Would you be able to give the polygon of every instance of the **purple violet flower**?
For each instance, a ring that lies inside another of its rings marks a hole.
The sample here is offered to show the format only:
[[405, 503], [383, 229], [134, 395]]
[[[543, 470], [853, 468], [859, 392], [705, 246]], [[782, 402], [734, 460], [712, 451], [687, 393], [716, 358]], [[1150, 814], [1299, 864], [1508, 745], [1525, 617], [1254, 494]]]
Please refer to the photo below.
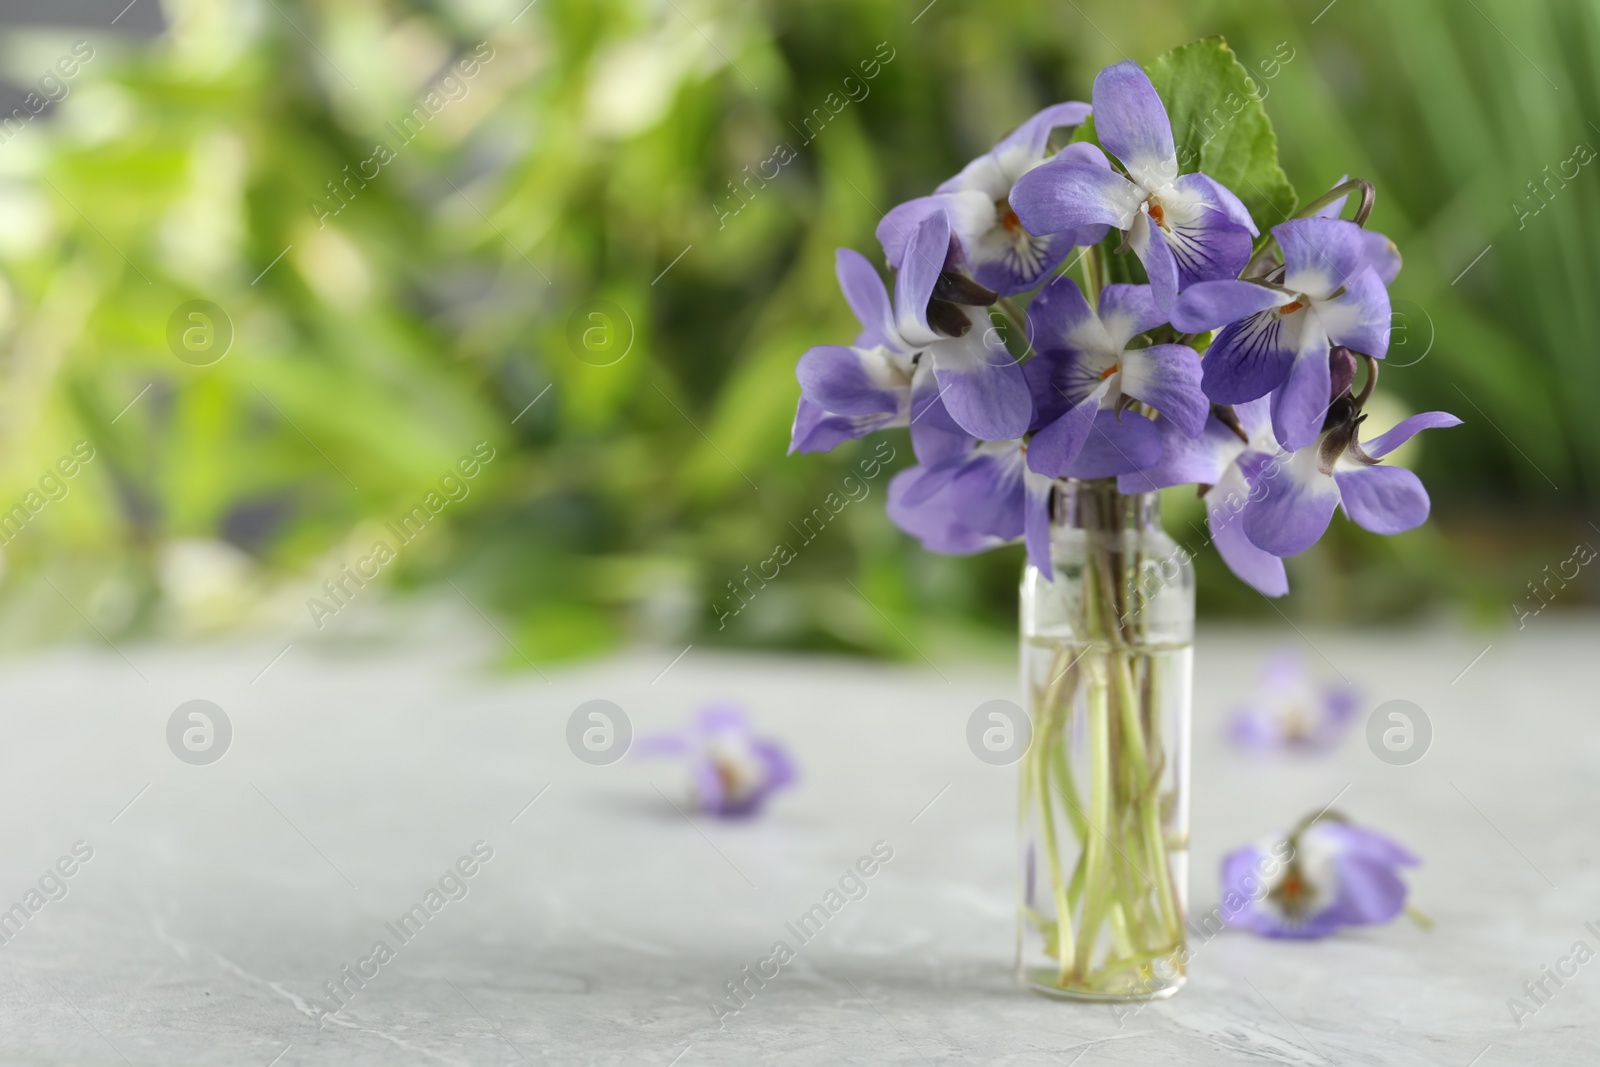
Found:
[[796, 372], [803, 390], [792, 433], [790, 452], [826, 451], [845, 441], [887, 427], [912, 425], [913, 445], [920, 454], [942, 458], [951, 433], [959, 433], [940, 402], [931, 361], [916, 360], [921, 348], [906, 341], [897, 328], [895, 312], [881, 278], [864, 257], [849, 248], [836, 251], [836, 272], [840, 287], [864, 329], [852, 346], [816, 346], [803, 355]]
[[1102, 146], [1121, 163], [1126, 175], [1064, 153], [1018, 179], [1009, 201], [1025, 228], [1033, 234], [1056, 234], [1102, 224], [1120, 230], [1146, 270], [1157, 307], [1166, 310], [1179, 291], [1199, 281], [1235, 278], [1249, 261], [1257, 228], [1236, 195], [1203, 173], [1180, 175], [1169, 116], [1151, 81], [1137, 63], [1126, 61], [1102, 70], [1094, 82], [1092, 98], [1096, 133]]
[[1372, 533], [1397, 534], [1417, 527], [1429, 516], [1430, 500], [1418, 476], [1405, 468], [1379, 465], [1377, 461], [1424, 429], [1457, 426], [1462, 420], [1445, 412], [1428, 412], [1409, 417], [1372, 441], [1358, 442], [1357, 434], [1364, 415], [1336, 421], [1312, 445], [1272, 456], [1251, 452], [1241, 459], [1241, 467], [1253, 494], [1241, 513], [1244, 534], [1255, 546], [1280, 557], [1293, 556], [1314, 544], [1325, 531], [1336, 508], [1342, 506], [1350, 519]]
[[1223, 560], [1239, 578], [1268, 597], [1286, 596], [1289, 587], [1282, 559], [1254, 545], [1246, 535], [1241, 517], [1251, 498], [1253, 488], [1245, 474], [1245, 466], [1258, 471], [1281, 451], [1271, 429], [1267, 400], [1263, 399], [1226, 408], [1214, 408], [1200, 437], [1190, 437], [1169, 421], [1157, 423], [1165, 449], [1159, 461], [1134, 473], [1119, 476], [1119, 491], [1130, 495], [1194, 482], [1201, 487], [1211, 538]]
[[685, 757], [689, 763], [695, 805], [703, 812], [721, 817], [739, 818], [757, 815], [774, 791], [792, 784], [796, 778], [796, 768], [786, 748], [774, 739], [754, 736], [744, 710], [730, 705], [714, 705], [703, 710], [692, 725], [681, 732], [642, 737], [634, 750], [642, 756], [665, 755]]
[[[1421, 429], [1460, 424], [1442, 411], [1415, 416], [1365, 444], [1358, 435], [1390, 334], [1389, 285], [1402, 266], [1393, 241], [1338, 217], [1358, 188], [1364, 224], [1375, 193], [1366, 181], [1343, 179], [1304, 216], [1278, 225], [1261, 251], [1252, 250], [1258, 230], [1238, 197], [1205, 173], [1180, 174], [1170, 117], [1150, 78], [1131, 60], [1105, 68], [1094, 80], [1092, 117], [1100, 146], [1076, 142], [1048, 156], [1051, 131], [1088, 122], [1092, 109], [1070, 102], [1043, 109], [932, 193], [893, 208], [877, 230], [894, 279], [892, 298], [872, 264], [849, 249], [838, 254], [839, 285], [864, 328], [851, 346], [819, 345], [803, 355], [790, 452], [824, 450], [879, 429], [908, 426], [918, 463], [891, 481], [888, 508], [892, 520], [934, 552], [965, 555], [1023, 539], [1031, 562], [1051, 575], [1049, 515], [1053, 479], [1115, 479], [1126, 496], [1193, 482], [1205, 502], [1211, 538], [1234, 574], [1268, 597], [1288, 593], [1284, 559], [1313, 545], [1340, 506], [1357, 525], [1385, 535], [1409, 530], [1426, 520], [1431, 503], [1415, 474], [1379, 461]], [[1084, 279], [1105, 278], [1106, 234], [1114, 227], [1142, 261], [1149, 285], [1104, 285], [1093, 308], [1062, 265], [1071, 246], [1087, 242]], [[1029, 354], [1014, 359], [987, 311], [995, 305], [1028, 334]], [[1041, 285], [1023, 314], [1010, 298]], [[1353, 393], [1362, 356], [1368, 365], [1363, 390]]]
[[1259, 751], [1297, 750], [1302, 751], [1324, 751], [1333, 747], [1345, 734], [1356, 712], [1357, 694], [1348, 683], [1315, 677], [1303, 656], [1293, 650], [1282, 650], [1269, 657], [1263, 666], [1256, 692], [1250, 701], [1235, 710], [1229, 726], [1229, 736], [1240, 746]]
[[1203, 388], [1216, 404], [1235, 404], [1272, 394], [1272, 419], [1276, 437], [1287, 448], [1299, 449], [1311, 444], [1321, 432], [1332, 394], [1329, 351], [1336, 344], [1380, 360], [1387, 352], [1392, 313], [1387, 288], [1372, 264], [1371, 249], [1357, 224], [1337, 219], [1309, 218], [1285, 222], [1272, 231], [1284, 256], [1284, 274], [1282, 286], [1235, 280], [1201, 282], [1185, 290], [1172, 307], [1172, 323], [1179, 330], [1201, 332], [1221, 327], [1204, 360]]
[[[857, 252], [839, 249], [837, 272], [842, 290], [864, 329], [853, 346], [820, 345], [803, 354], [796, 372], [803, 390], [792, 437], [791, 451], [816, 451], [889, 426], [912, 426], [913, 446], [924, 459], [943, 458], [955, 444], [948, 435], [956, 428], [983, 439], [1018, 438], [1028, 427], [1032, 406], [1022, 372], [982, 309], [957, 302], [961, 297], [978, 298], [944, 267], [951, 243], [950, 223], [942, 212], [925, 217], [911, 238], [896, 278], [893, 304], [875, 270]], [[930, 325], [930, 310], [939, 322]]]
[[1392, 839], [1329, 814], [1277, 840], [1270, 840], [1236, 850], [1225, 857], [1222, 866], [1222, 916], [1229, 922], [1266, 937], [1306, 939], [1325, 937], [1342, 926], [1381, 923], [1395, 918], [1406, 909], [1407, 887], [1397, 874], [1398, 867], [1418, 865], [1418, 859]]
[[[1366, 261], [1376, 272], [1385, 285], [1392, 285], [1401, 270], [1402, 258], [1398, 248], [1390, 238], [1375, 231], [1361, 229], [1361, 238]], [[1348, 194], [1336, 199], [1315, 213], [1315, 217], [1336, 219], [1340, 217], [1348, 199]], [[1335, 186], [1344, 184], [1349, 178], [1345, 174]]]
[[[1036, 434], [1029, 441], [1028, 461], [1030, 469], [1049, 476], [1101, 477], [1128, 473], [1157, 461], [1161, 455], [1161, 436], [1156, 424], [1134, 412], [1124, 412], [1125, 399], [1149, 404], [1188, 437], [1202, 434], [1210, 407], [1200, 388], [1201, 364], [1200, 355], [1187, 345], [1167, 344], [1129, 347], [1133, 337], [1164, 323], [1167, 316], [1155, 305], [1150, 286], [1110, 285], [1101, 292], [1097, 314], [1073, 280], [1063, 275], [1042, 290], [1028, 307], [1029, 336], [1038, 354], [1025, 365], [1024, 374], [1034, 394]], [[1104, 462], [1080, 454], [1096, 428], [1105, 436]]]
[[[930, 214], [943, 213], [948, 217], [955, 240], [955, 268], [969, 274], [975, 281], [1003, 296], [1029, 290], [1059, 265], [1073, 246], [1097, 243], [1108, 230], [1103, 224], [1042, 237], [1026, 232], [1008, 200], [1016, 180], [1045, 161], [1050, 133], [1056, 128], [1080, 126], [1090, 112], [1089, 104], [1069, 102], [1048, 107], [1031, 117], [986, 154], [972, 161], [957, 175], [938, 186], [933, 195], [915, 199], [891, 208], [876, 230], [890, 265], [902, 264], [911, 235]], [[1101, 150], [1082, 142], [1065, 147], [1057, 157], [1109, 169], [1109, 164]]]
[[942, 462], [911, 467], [896, 474], [890, 484], [886, 511], [899, 528], [919, 538], [928, 550], [947, 555], [970, 555], [1024, 538], [1030, 561], [1047, 575], [1051, 574], [1048, 507], [1052, 480], [1031, 470], [1026, 460], [1027, 447], [1019, 440], [986, 442]]

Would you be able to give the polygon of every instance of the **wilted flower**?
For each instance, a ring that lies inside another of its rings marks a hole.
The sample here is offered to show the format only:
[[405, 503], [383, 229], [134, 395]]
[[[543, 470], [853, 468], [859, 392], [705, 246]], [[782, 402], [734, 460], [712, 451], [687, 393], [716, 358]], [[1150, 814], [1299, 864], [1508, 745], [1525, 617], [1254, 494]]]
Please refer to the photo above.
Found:
[[1418, 859], [1392, 839], [1328, 813], [1302, 824], [1282, 839], [1271, 839], [1233, 851], [1222, 863], [1222, 915], [1231, 923], [1267, 937], [1312, 939], [1329, 935], [1342, 926], [1388, 922], [1406, 910], [1407, 887], [1397, 874], [1399, 867], [1418, 865]]
[[699, 810], [721, 817], [743, 817], [757, 815], [771, 793], [794, 782], [797, 773], [787, 749], [775, 739], [754, 736], [743, 709], [726, 704], [703, 709], [693, 724], [681, 732], [641, 738], [635, 750], [642, 755], [670, 755], [684, 757], [689, 763], [694, 801]]
[[1247, 703], [1236, 709], [1229, 726], [1229, 735], [1238, 743], [1249, 748], [1264, 750], [1286, 749], [1315, 751], [1330, 748], [1342, 738], [1356, 711], [1356, 691], [1347, 682], [1316, 678], [1302, 655], [1286, 649], [1271, 656], [1264, 665], [1255, 694]]

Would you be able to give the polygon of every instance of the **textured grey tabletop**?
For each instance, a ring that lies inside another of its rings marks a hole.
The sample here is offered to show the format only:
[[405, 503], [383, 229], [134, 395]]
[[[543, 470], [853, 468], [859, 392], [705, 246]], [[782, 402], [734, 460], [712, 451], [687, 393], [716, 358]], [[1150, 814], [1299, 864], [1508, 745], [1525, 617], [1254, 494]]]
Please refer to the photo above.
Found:
[[[935, 669], [690, 652], [662, 675], [673, 648], [534, 675], [493, 673], [494, 635], [352, 651], [298, 644], [264, 672], [283, 645], [59, 651], [0, 664], [4, 746], [0, 751], [0, 910], [25, 905], [0, 952], [0, 1061], [9, 1064], [503, 1064], [994, 1063], [1017, 1064], [1594, 1064], [1600, 963], [1584, 963], [1519, 1030], [1506, 1003], [1582, 941], [1600, 948], [1600, 884], [1594, 814], [1600, 806], [1597, 625], [1547, 618], [1519, 633], [1307, 634], [1317, 653], [1363, 688], [1364, 711], [1394, 696], [1416, 701], [1434, 722], [1432, 750], [1414, 766], [1386, 766], [1368, 751], [1359, 725], [1329, 757], [1266, 762], [1225, 746], [1220, 718], [1283, 635], [1204, 629], [1197, 660], [1192, 907], [1216, 902], [1218, 857], [1329, 802], [1402, 840], [1422, 856], [1412, 899], [1437, 921], [1431, 933], [1403, 921], [1312, 943], [1274, 943], [1231, 931], [1197, 948], [1187, 989], [1133, 1013], [1047, 1001], [1013, 985], [1015, 770], [980, 764], [965, 747], [964, 724], [977, 703], [1016, 692], [1012, 672], [941, 662]], [[736, 825], [679, 814], [686, 782], [669, 762], [585, 766], [564, 744], [568, 714], [593, 697], [617, 701], [640, 731], [675, 726], [711, 697], [738, 700], [795, 751], [804, 779], [757, 820]], [[717, 1025], [709, 1004], [878, 841], [894, 858], [745, 1008]], [[168, 750], [166, 724], [177, 705], [200, 697], [225, 709], [234, 734], [220, 762], [189, 766]], [[466, 856], [470, 871], [404, 941], [390, 930]], [[317, 1015], [346, 966], [376, 970], [335, 1014]], [[399, 947], [373, 963], [376, 941]]]

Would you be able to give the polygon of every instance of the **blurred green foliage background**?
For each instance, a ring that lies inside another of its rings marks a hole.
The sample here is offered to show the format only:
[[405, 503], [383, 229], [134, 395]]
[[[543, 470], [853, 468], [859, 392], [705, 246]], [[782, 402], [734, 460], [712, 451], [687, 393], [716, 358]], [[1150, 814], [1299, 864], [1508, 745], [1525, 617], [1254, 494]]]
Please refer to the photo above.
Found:
[[[1350, 172], [1378, 185], [1374, 225], [1403, 248], [1394, 348], [1382, 383], [1396, 414], [1440, 406], [1467, 419], [1411, 457], [1434, 494], [1435, 522], [1401, 538], [1373, 538], [1346, 524], [1291, 567], [1292, 597], [1270, 606], [1201, 552], [1203, 610], [1265, 619], [1376, 620], [1454, 604], [1502, 625], [1529, 582], [1586, 538], [1600, 469], [1599, 167], [1569, 162], [1600, 143], [1600, 5], [1593, 2], [1236, 0], [935, 0], [482, 0], [167, 0], [154, 38], [109, 25], [6, 27], [2, 60], [10, 80], [28, 89], [54, 70], [66, 96], [5, 129], [0, 165], [0, 509], [20, 503], [80, 440], [95, 453], [7, 542], [0, 631], [14, 641], [97, 632], [108, 638], [250, 629], [335, 637], [360, 625], [342, 609], [315, 624], [307, 602], [387, 539], [385, 523], [465, 485], [352, 605], [365, 606], [401, 591], [466, 598], [497, 619], [522, 659], [548, 663], [635, 641], [845, 649], [892, 655], [1011, 645], [1020, 548], [966, 560], [929, 557], [883, 517], [887, 472], [720, 629], [714, 605], [875, 447], [871, 439], [826, 456], [785, 457], [799, 353], [856, 331], [833, 280], [833, 249], [846, 244], [879, 258], [872, 231], [884, 209], [927, 191], [1044, 103], [1087, 97], [1095, 70], [1220, 32], [1259, 79], [1291, 180], [1306, 200]], [[231, 348], [207, 367], [180, 361], [168, 341], [169, 321], [190, 300], [215, 302], [231, 324]], [[1198, 503], [1174, 496], [1169, 523], [1197, 544]], [[482, 441], [495, 455], [472, 479], [440, 483]], [[746, 181], [783, 146], [794, 155], [769, 182]], [[69, 78], [57, 64], [81, 40], [93, 50]], [[394, 129], [421, 105], [414, 138]]]

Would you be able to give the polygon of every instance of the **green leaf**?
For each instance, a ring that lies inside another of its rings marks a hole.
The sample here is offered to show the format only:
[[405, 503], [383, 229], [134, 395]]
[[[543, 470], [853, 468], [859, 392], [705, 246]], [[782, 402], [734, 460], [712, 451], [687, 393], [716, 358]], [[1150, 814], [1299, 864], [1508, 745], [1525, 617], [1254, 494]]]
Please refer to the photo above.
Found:
[[1172, 124], [1181, 172], [1202, 171], [1237, 194], [1263, 231], [1285, 220], [1295, 207], [1297, 196], [1278, 160], [1277, 139], [1264, 107], [1259, 86], [1220, 35], [1191, 43], [1159, 57], [1148, 66], [1148, 74], [1165, 104]]

